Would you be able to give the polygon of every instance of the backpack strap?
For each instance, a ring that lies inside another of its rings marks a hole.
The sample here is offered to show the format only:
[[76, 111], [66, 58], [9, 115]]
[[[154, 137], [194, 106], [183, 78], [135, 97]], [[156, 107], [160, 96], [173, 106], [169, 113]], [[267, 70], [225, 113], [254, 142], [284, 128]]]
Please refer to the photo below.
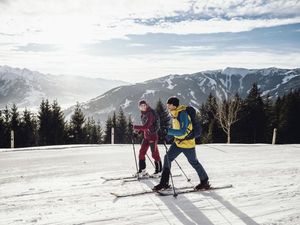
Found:
[[[176, 118], [179, 122], [180, 124], [180, 113], [185, 111], [187, 114], [189, 118], [189, 115], [187, 111], [185, 110], [183, 110], [179, 112], [177, 118]], [[191, 117], [189, 120], [188, 118], [189, 123], [192, 123]], [[190, 132], [191, 131], [187, 126], [187, 130]]]
[[[180, 144], [182, 141], [191, 139], [193, 138], [188, 138], [192, 132], [192, 130], [191, 130], [187, 127], [188, 134], [187, 134], [185, 138], [180, 138], [182, 139], [178, 138], [174, 138], [178, 141], [179, 141]], [[187, 114], [189, 118], [189, 115], [186, 110], [183, 110], [179, 112], [177, 117], [176, 118], [179, 122], [180, 124], [180, 118], [179, 120], [180, 116], [180, 113], [185, 111]], [[189, 123], [192, 123], [191, 119], [192, 118], [188, 119]]]
[[154, 130], [154, 131], [149, 130], [151, 134], [153, 134], [159, 131], [160, 127], [158, 126], [157, 128], [156, 124], [157, 126], [156, 122], [157, 124], [157, 118], [158, 116], [155, 110], [151, 108], [148, 113], [152, 113], [154, 120], [154, 124], [153, 122], [152, 127], [156, 128]]

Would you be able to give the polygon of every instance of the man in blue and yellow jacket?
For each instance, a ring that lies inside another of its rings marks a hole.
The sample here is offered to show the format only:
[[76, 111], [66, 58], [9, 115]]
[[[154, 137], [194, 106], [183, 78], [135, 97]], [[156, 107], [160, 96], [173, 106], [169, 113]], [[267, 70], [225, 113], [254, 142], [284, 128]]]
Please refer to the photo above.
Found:
[[171, 165], [172, 161], [180, 154], [183, 153], [186, 157], [199, 176], [200, 182], [195, 188], [197, 190], [210, 188], [208, 180], [209, 179], [206, 172], [198, 160], [196, 156], [195, 145], [195, 138], [187, 138], [193, 130], [193, 126], [190, 117], [186, 111], [186, 106], [182, 105], [179, 105], [179, 99], [176, 97], [170, 97], [167, 102], [167, 107], [172, 117], [172, 128], [167, 128], [167, 136], [174, 136], [174, 142], [173, 142], [164, 158], [163, 172], [161, 178], [160, 183], [153, 188], [154, 191], [158, 191], [164, 189], [169, 188], [169, 180]]

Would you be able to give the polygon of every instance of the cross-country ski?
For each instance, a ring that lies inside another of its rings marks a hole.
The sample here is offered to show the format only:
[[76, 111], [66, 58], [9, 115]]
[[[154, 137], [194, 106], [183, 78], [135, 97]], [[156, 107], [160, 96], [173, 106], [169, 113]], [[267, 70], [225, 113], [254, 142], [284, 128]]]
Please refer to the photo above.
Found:
[[[137, 192], [122, 192], [124, 193], [116, 192], [111, 192], [111, 196], [112, 195], [119, 198], [122, 197], [139, 196], [139, 195], [152, 194], [159, 193], [154, 191], [150, 189], [148, 190], [144, 190]], [[181, 190], [192, 188], [192, 186], [186, 186], [182, 187], [176, 189]]]
[[[194, 193], [200, 192], [211, 191], [223, 189], [231, 188], [234, 186], [232, 185], [225, 185], [223, 186], [213, 186], [207, 189], [202, 189], [196, 190], [192, 187], [188, 188], [178, 189], [175, 188], [176, 192], [175, 191], [176, 195], [177, 195], [181, 194]], [[157, 193], [161, 196], [167, 196], [174, 195], [172, 188], [167, 190], [157, 191]]]
[[[130, 197], [143, 195], [148, 194], [157, 194], [161, 196], [166, 196], [173, 195], [173, 189], [171, 188], [169, 188], [164, 190], [158, 191], [148, 190], [137, 192], [129, 193], [131, 192], [125, 193], [111, 192], [112, 195], [118, 198], [126, 197]], [[176, 194], [180, 194], [193, 193], [207, 191], [211, 191], [223, 189], [231, 188], [234, 186], [232, 185], [225, 185], [221, 186], [214, 186], [207, 189], [205, 189], [195, 190], [194, 187], [190, 186], [183, 187], [179, 188], [175, 188], [176, 192]]]

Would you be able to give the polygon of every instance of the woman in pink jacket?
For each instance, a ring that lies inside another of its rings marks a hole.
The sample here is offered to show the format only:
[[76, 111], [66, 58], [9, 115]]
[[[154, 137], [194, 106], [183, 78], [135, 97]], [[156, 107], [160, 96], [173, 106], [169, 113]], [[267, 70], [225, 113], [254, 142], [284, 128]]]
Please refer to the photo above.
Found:
[[139, 103], [139, 108], [141, 112], [141, 117], [142, 125], [134, 125], [133, 128], [136, 131], [142, 131], [144, 134], [144, 139], [143, 139], [139, 153], [139, 170], [137, 174], [137, 176], [141, 177], [147, 175], [146, 168], [145, 156], [150, 145], [153, 160], [154, 158], [155, 164], [155, 171], [153, 175], [157, 176], [161, 175], [162, 165], [157, 144], [158, 140], [158, 134], [157, 132], [159, 128], [159, 125], [157, 125], [157, 115], [155, 111], [147, 104], [145, 100], [141, 100]]

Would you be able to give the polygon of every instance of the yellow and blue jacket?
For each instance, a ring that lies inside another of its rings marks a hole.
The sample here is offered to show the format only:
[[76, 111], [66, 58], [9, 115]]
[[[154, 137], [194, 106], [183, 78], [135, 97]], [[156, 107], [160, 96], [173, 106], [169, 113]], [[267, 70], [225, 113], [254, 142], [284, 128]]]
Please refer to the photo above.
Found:
[[177, 147], [184, 148], [194, 148], [196, 144], [195, 142], [195, 138], [185, 140], [185, 137], [193, 130], [193, 126], [191, 120], [191, 119], [187, 112], [185, 111], [187, 106], [183, 105], [179, 105], [176, 109], [170, 111], [171, 117], [172, 115], [172, 128], [168, 128], [168, 135], [173, 136], [175, 137], [174, 141], [177, 146]]

